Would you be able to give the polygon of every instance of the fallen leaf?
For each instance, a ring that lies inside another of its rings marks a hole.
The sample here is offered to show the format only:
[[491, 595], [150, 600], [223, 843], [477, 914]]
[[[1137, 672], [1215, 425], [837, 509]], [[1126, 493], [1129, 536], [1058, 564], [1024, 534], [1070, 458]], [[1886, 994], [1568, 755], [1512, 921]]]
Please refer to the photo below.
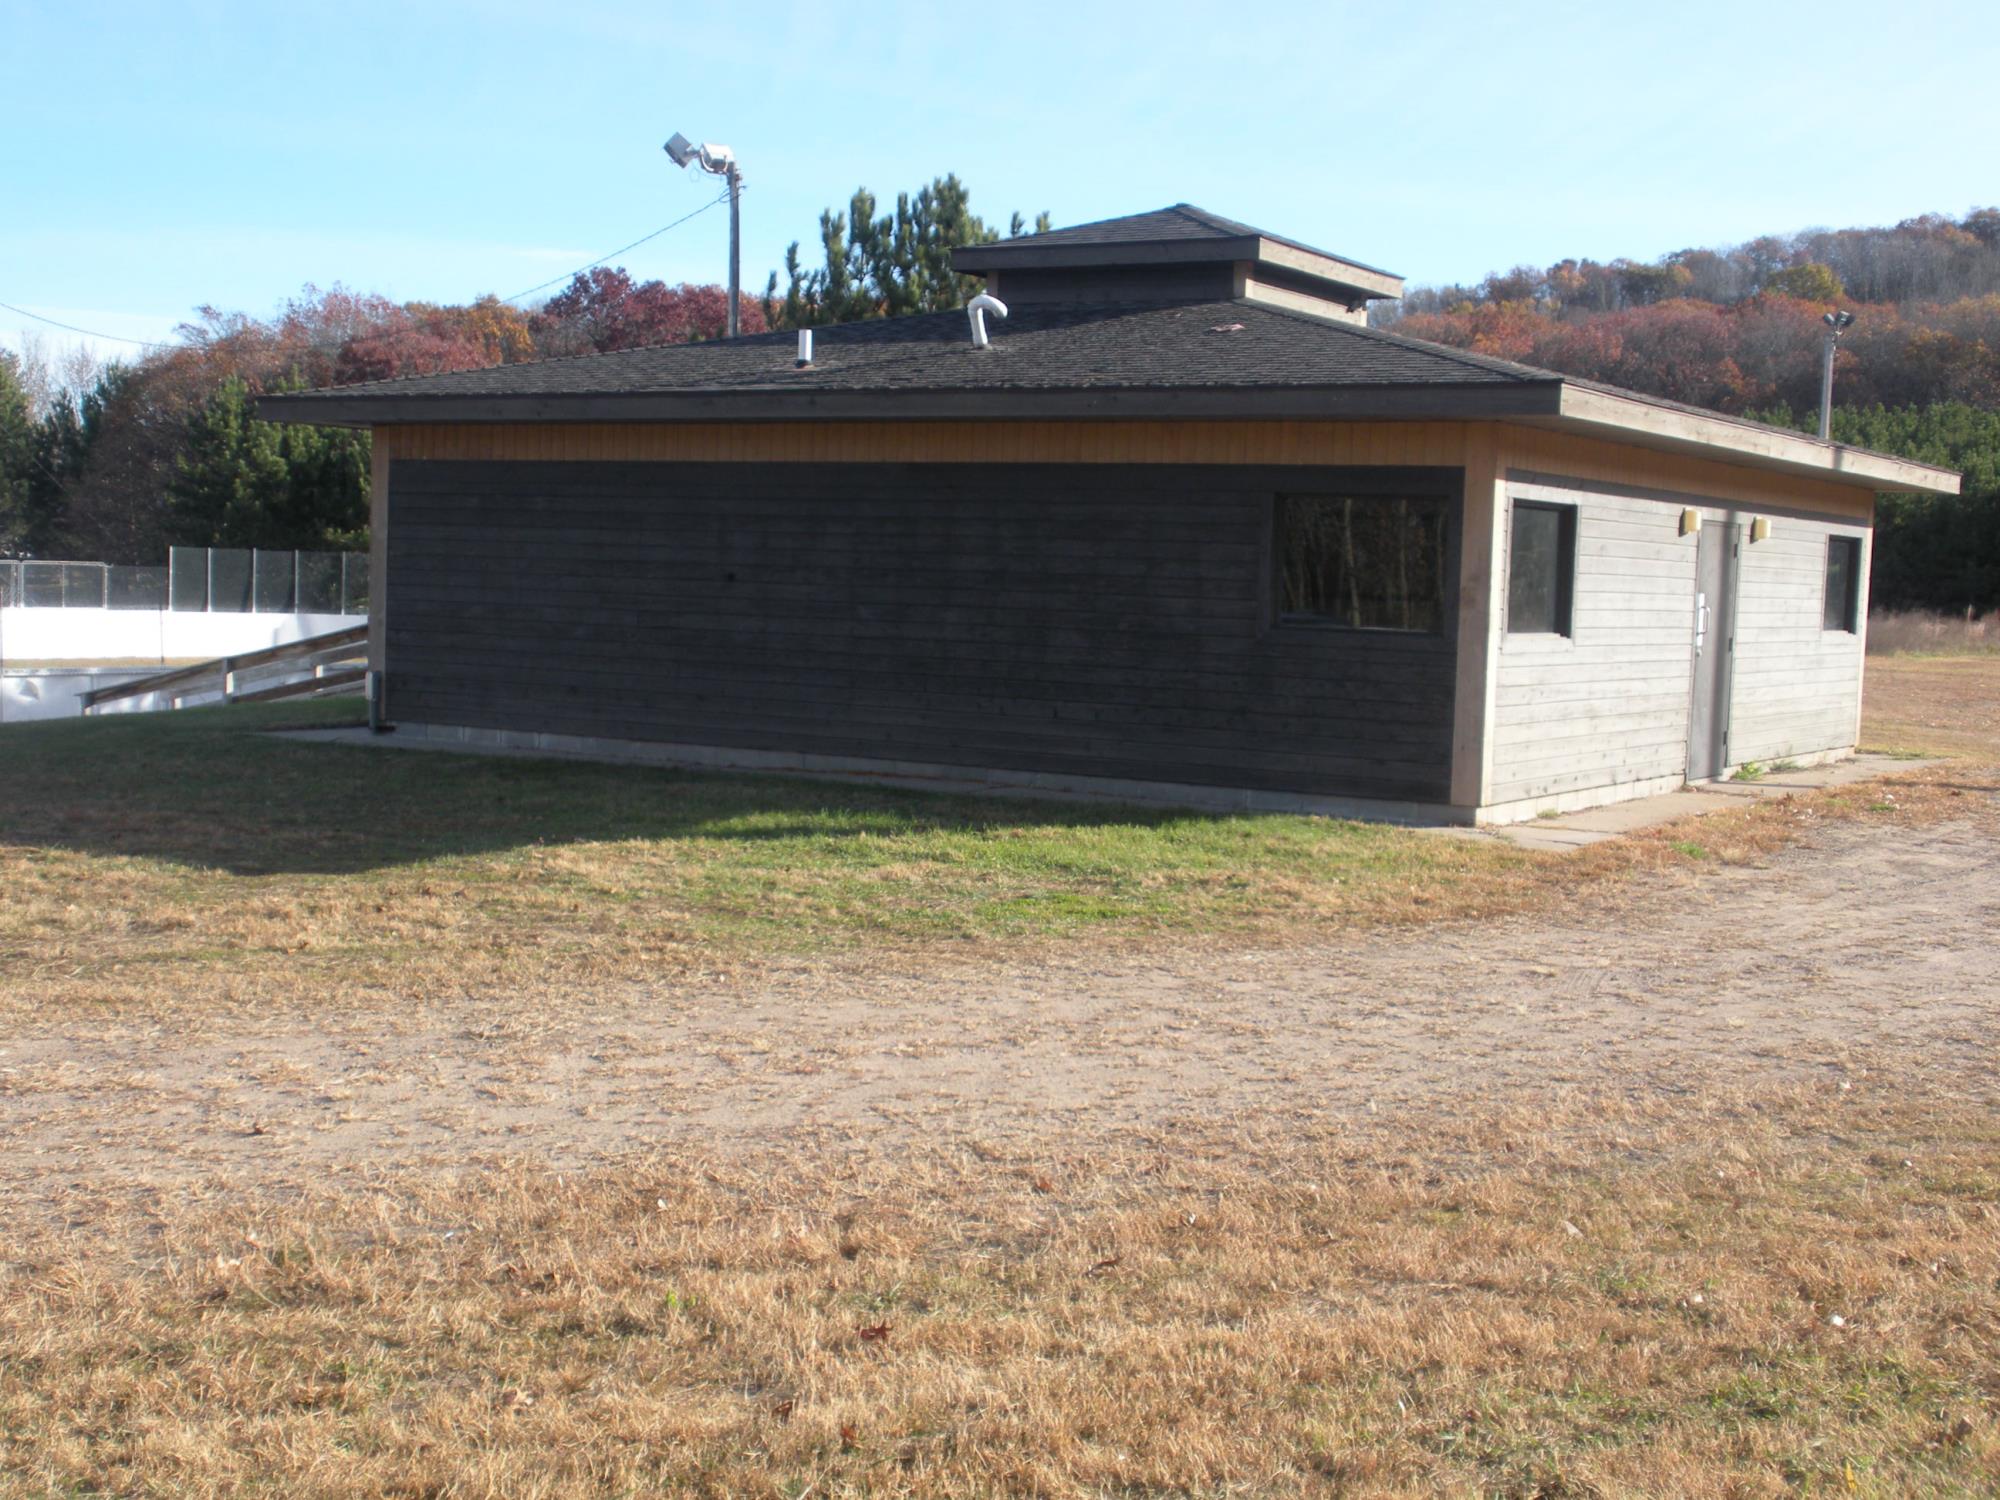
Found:
[[1094, 1277], [1105, 1273], [1119, 1266], [1123, 1257], [1119, 1255], [1113, 1255], [1097, 1261], [1085, 1275]]
[[877, 1325], [861, 1327], [858, 1331], [858, 1337], [865, 1342], [879, 1342], [886, 1341], [890, 1332], [890, 1325], [885, 1322]]
[[1053, 1192], [1053, 1183], [1048, 1177], [1036, 1177], [1032, 1183], [1033, 1190], [1038, 1193], [1047, 1194]]
[[855, 1426], [848, 1424], [842, 1424], [839, 1430], [844, 1449], [851, 1450], [856, 1447], [858, 1440], [858, 1432]]
[[772, 1409], [772, 1415], [782, 1421], [789, 1419], [795, 1409], [795, 1400], [788, 1398], [775, 1403]]

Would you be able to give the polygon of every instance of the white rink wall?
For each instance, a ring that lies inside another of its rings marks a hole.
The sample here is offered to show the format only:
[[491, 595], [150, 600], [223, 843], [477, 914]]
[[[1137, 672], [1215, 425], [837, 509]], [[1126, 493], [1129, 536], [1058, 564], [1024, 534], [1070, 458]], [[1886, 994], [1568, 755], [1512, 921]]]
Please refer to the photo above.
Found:
[[367, 623], [366, 614], [300, 614], [35, 607], [0, 607], [0, 668], [22, 662], [48, 663], [157, 662], [203, 660], [262, 649]]
[[[166, 665], [241, 654], [366, 624], [366, 614], [303, 614], [11, 607], [0, 609], [0, 725], [82, 715], [79, 694], [147, 677]], [[149, 694], [103, 705], [97, 713], [140, 712], [171, 707], [170, 695]]]
[[[0, 726], [56, 718], [75, 718], [81, 715], [80, 695], [87, 691], [115, 686], [152, 674], [153, 668], [63, 668], [0, 671]], [[171, 706], [164, 695], [148, 694], [103, 705], [100, 713], [149, 711]]]

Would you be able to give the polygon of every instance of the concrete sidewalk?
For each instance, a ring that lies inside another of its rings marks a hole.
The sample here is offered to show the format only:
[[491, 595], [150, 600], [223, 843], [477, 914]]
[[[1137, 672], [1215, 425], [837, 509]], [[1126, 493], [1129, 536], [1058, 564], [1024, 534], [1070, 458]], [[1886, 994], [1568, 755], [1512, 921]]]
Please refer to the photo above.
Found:
[[1751, 781], [1730, 781], [1694, 786], [1679, 791], [1517, 824], [1435, 830], [1456, 836], [1495, 839], [1538, 851], [1567, 852], [1686, 817], [1699, 816], [1756, 801], [1867, 781], [1935, 763], [1924, 760], [1863, 753], [1829, 764], [1765, 775]]

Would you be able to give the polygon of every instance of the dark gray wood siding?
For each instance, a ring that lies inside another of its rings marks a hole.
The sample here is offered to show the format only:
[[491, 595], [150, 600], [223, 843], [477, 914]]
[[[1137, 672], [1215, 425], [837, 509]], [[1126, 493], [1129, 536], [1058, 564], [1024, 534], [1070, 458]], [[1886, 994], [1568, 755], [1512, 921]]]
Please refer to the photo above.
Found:
[[1461, 477], [1457, 471], [1065, 465], [872, 465], [463, 462], [403, 460], [391, 466], [388, 538], [387, 707], [403, 721], [1300, 792], [1443, 801], [1449, 790], [1457, 600], [1437, 636], [1276, 624], [1269, 590], [1276, 495], [1397, 482], [1452, 496], [1450, 577], [1455, 578]]

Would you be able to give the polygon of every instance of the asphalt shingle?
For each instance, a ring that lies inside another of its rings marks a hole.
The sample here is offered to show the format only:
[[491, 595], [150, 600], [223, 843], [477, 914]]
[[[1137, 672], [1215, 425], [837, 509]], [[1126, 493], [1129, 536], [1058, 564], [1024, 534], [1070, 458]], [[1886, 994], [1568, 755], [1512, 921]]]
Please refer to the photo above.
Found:
[[288, 398], [305, 405], [315, 397], [523, 397], [776, 391], [1025, 391], [1487, 386], [1555, 381], [1552, 374], [1359, 326], [1245, 300], [1160, 305], [1023, 307], [1007, 320], [989, 319], [990, 346], [974, 349], [963, 310], [853, 323], [815, 330], [815, 363], [796, 369], [793, 333], [644, 348], [353, 385]]

